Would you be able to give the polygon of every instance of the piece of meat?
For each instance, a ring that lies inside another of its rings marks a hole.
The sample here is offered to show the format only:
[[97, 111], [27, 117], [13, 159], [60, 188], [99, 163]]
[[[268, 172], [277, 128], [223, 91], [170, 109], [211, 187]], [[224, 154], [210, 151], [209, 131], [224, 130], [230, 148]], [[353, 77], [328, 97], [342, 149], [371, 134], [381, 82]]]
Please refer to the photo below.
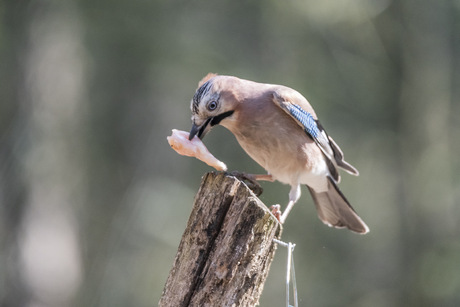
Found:
[[220, 171], [226, 171], [227, 167], [224, 163], [215, 158], [208, 150], [205, 146], [203, 142], [196, 136], [189, 142], [189, 132], [172, 129], [172, 135], [167, 137], [168, 142], [175, 151], [181, 155], [189, 156], [194, 157], [202, 161]]

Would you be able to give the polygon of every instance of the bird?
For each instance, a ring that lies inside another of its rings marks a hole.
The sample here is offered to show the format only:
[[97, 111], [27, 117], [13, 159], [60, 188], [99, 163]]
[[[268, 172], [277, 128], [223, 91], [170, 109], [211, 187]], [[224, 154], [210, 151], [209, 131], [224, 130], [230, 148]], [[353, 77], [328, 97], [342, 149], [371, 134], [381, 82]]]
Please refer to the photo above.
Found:
[[192, 125], [189, 135], [190, 141], [196, 136], [202, 139], [214, 126], [221, 125], [231, 132], [245, 152], [267, 172], [268, 174], [252, 176], [258, 180], [274, 180], [290, 185], [289, 200], [284, 212], [278, 218], [283, 225], [289, 213], [301, 195], [301, 185], [307, 186], [316, 208], [319, 219], [328, 226], [338, 228], [345, 228], [360, 234], [368, 233], [369, 229], [365, 222], [360, 218], [338, 187], [340, 180], [339, 168], [353, 175], [359, 175], [358, 170], [344, 159], [344, 154], [338, 145], [327, 133], [319, 121], [313, 108], [304, 96], [294, 89], [281, 85], [260, 83], [231, 76], [209, 73], [199, 83], [190, 105]]

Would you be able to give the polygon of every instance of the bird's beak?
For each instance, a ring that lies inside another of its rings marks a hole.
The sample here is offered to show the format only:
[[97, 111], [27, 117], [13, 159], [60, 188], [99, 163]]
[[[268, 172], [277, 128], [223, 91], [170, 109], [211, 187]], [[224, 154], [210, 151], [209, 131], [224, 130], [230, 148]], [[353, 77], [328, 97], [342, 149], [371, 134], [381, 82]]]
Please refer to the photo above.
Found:
[[189, 140], [192, 140], [195, 135], [197, 135], [201, 140], [209, 129], [207, 129], [209, 125], [209, 124], [213, 118], [212, 117], [207, 120], [201, 125], [199, 126], [194, 123], [193, 123], [189, 136]]
[[231, 116], [234, 112], [235, 111], [231, 110], [218, 115], [213, 117], [209, 117], [203, 124], [199, 126], [195, 124], [193, 120], [193, 125], [190, 132], [189, 136], [189, 140], [192, 140], [195, 135], [197, 135], [201, 140], [209, 130], [214, 126], [220, 124], [222, 120]]
[[200, 129], [201, 128], [194, 123], [193, 124], [189, 135], [189, 140], [192, 140], [197, 133], [198, 133]]

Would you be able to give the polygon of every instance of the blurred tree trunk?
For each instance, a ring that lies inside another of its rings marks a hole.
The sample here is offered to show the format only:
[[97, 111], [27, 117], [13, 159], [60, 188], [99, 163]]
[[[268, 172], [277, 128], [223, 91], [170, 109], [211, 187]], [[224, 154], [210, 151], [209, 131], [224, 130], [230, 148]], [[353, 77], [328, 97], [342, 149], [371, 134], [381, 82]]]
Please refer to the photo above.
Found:
[[2, 88], [8, 88], [6, 99], [2, 99], [0, 120], [4, 126], [0, 127], [0, 183], [0, 202], [7, 204], [1, 214], [0, 229], [2, 250], [8, 250], [5, 254], [1, 253], [3, 268], [0, 281], [4, 286], [5, 294], [0, 292], [1, 306], [56, 306], [69, 305], [78, 290], [82, 273], [80, 262], [80, 250], [75, 212], [83, 202], [84, 189], [83, 134], [80, 125], [82, 121], [84, 95], [83, 84], [84, 64], [81, 45], [82, 36], [79, 20], [72, 5], [55, 6], [44, 1], [30, 3], [21, 1], [8, 1], [5, 5], [9, 12], [4, 15], [7, 40], [1, 42], [10, 45], [8, 57], [15, 59], [0, 68], [3, 82]]
[[[400, 108], [401, 147], [402, 153], [401, 168], [402, 207], [402, 241], [403, 265], [408, 272], [417, 272], [413, 259], [424, 254], [433, 247], [426, 238], [437, 236], [455, 235], [452, 231], [458, 223], [458, 216], [453, 200], [449, 195], [453, 195], [450, 147], [452, 142], [449, 130], [451, 123], [453, 48], [452, 32], [453, 26], [453, 7], [451, 1], [425, 1], [423, 6], [418, 1], [406, 0], [401, 3], [401, 17], [403, 29], [401, 37], [402, 65]], [[402, 292], [403, 302], [407, 305], [427, 304], [426, 297], [421, 296], [410, 287], [403, 287], [407, 290]], [[419, 276], [407, 274], [405, 284], [414, 284]], [[438, 304], [433, 300], [432, 305]]]
[[25, 306], [30, 299], [30, 294], [21, 275], [19, 237], [20, 239], [21, 224], [26, 206], [28, 195], [27, 181], [24, 175], [23, 164], [24, 148], [27, 141], [27, 133], [29, 117], [27, 109], [21, 102], [25, 80], [25, 65], [23, 59], [26, 54], [27, 38], [27, 31], [30, 24], [30, 11], [24, 9], [24, 4], [20, 1], [4, 1], [2, 6], [1, 33], [3, 37], [1, 40], [0, 53], [2, 60], [0, 67], [1, 91], [0, 114], [0, 251], [0, 285], [0, 306]]
[[260, 200], [240, 181], [223, 173], [208, 173], [204, 177], [199, 191], [196, 196], [194, 206], [176, 256], [175, 262], [167, 281], [159, 305], [163, 307], [170, 306], [253, 306], [257, 304], [275, 252], [276, 248], [273, 238], [279, 238], [281, 231], [280, 225]]

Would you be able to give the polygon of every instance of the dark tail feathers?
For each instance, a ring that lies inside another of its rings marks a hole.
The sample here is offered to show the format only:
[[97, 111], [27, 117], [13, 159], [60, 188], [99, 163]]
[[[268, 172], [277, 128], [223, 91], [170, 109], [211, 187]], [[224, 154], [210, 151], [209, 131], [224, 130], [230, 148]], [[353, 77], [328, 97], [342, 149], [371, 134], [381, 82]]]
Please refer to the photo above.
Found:
[[369, 228], [356, 213], [345, 197], [334, 182], [332, 178], [328, 177], [328, 191], [319, 193], [315, 192], [312, 188], [308, 187], [314, 201], [320, 220], [328, 226], [339, 228], [347, 228], [355, 232], [362, 234], [369, 232]]

